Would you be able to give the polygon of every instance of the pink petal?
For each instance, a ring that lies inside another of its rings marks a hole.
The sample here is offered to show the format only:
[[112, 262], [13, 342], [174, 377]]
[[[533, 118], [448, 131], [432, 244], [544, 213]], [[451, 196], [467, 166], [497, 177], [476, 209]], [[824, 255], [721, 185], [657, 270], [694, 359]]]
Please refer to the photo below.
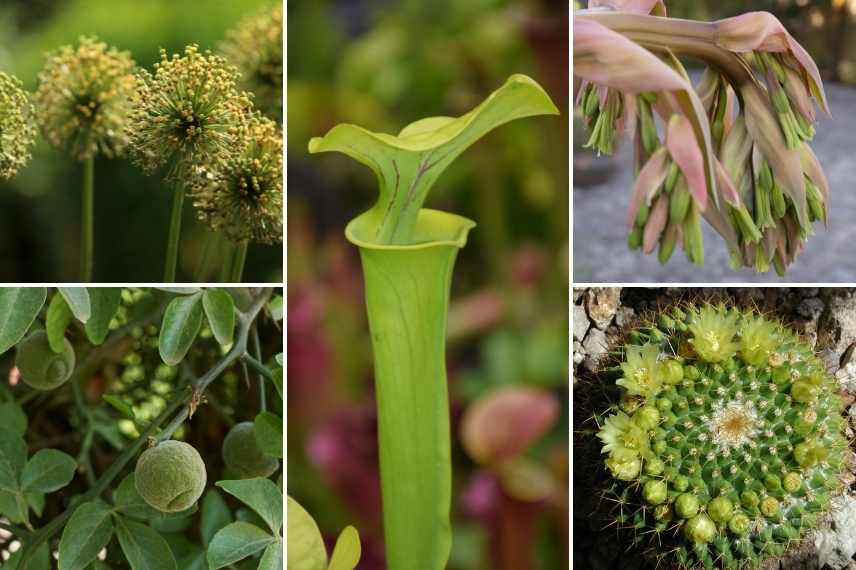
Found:
[[665, 194], [661, 194], [655, 203], [644, 229], [643, 236], [643, 252], [647, 254], [651, 253], [656, 246], [664, 230], [668, 220], [668, 196]]
[[596, 84], [613, 88], [629, 93], [637, 93], [647, 91], [673, 91], [690, 89], [688, 83], [676, 72], [653, 54], [622, 35], [589, 18], [574, 16], [573, 42], [574, 74]]
[[731, 178], [717, 158], [715, 163], [717, 182], [717, 189], [726, 201], [733, 206], [738, 207], [741, 201], [740, 196]]
[[646, 198], [651, 196], [664, 182], [667, 176], [669, 167], [667, 160], [667, 151], [663, 146], [654, 152], [640, 171], [635, 181], [627, 214], [626, 221], [627, 225], [632, 227], [642, 203]]
[[589, 0], [588, 8], [609, 8], [617, 11], [644, 14], [649, 14], [653, 13], [659, 16], [666, 16], [666, 9], [663, 0]]
[[816, 117], [815, 109], [811, 102], [809, 94], [803, 82], [798, 73], [788, 66], [785, 66], [785, 81], [784, 88], [791, 103], [795, 105], [797, 111], [810, 121], [814, 121]]
[[758, 51], [782, 53], [788, 53], [794, 57], [807, 75], [819, 103], [826, 113], [830, 112], [828, 108], [820, 74], [816, 64], [808, 53], [790, 34], [776, 17], [766, 12], [750, 12], [746, 14], [714, 22], [716, 44], [731, 51], [742, 52]]
[[680, 115], [673, 115], [668, 124], [666, 138], [666, 145], [672, 158], [679, 166], [687, 180], [689, 189], [702, 213], [705, 209], [707, 204], [707, 188], [703, 153], [694, 134], [692, 126], [686, 118]]

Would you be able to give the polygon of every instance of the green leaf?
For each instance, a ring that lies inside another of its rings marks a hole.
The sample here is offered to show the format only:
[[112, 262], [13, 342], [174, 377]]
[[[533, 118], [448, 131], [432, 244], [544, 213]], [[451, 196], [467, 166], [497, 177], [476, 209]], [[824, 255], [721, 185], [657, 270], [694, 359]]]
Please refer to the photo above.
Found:
[[77, 464], [74, 458], [60, 451], [52, 449], [42, 449], [34, 454], [25, 465], [21, 479], [21, 486], [24, 491], [29, 491], [49, 493], [59, 490], [69, 484], [74, 477]]
[[45, 504], [45, 494], [38, 492], [29, 492], [24, 494], [26, 504], [34, 511], [37, 516], [41, 517]]
[[257, 415], [254, 422], [254, 432], [257, 445], [262, 452], [268, 455], [279, 458], [283, 458], [283, 420], [278, 415], [265, 411]]
[[[27, 570], [51, 570], [50, 559], [50, 552], [48, 543], [44, 542], [35, 551], [27, 566]], [[23, 549], [18, 549], [2, 566], [2, 570], [18, 570], [18, 564], [23, 554]]]
[[165, 311], [159, 338], [159, 353], [166, 364], [173, 366], [182, 361], [196, 337], [201, 327], [203, 310], [201, 300], [202, 294], [198, 292], [189, 296], [179, 297], [172, 300]]
[[257, 570], [282, 570], [283, 566], [283, 544], [281, 540], [277, 540], [276, 542], [267, 546], [259, 562]]
[[203, 295], [203, 304], [204, 310], [214, 336], [221, 345], [228, 345], [232, 343], [233, 339], [235, 323], [235, 313], [234, 302], [231, 296], [225, 291], [221, 289], [206, 289]]
[[21, 407], [17, 402], [5, 402], [0, 405], [0, 429], [7, 429], [23, 437], [26, 431], [28, 419], [25, 413]]
[[279, 534], [282, 527], [283, 495], [279, 489], [271, 480], [263, 478], [250, 478], [252, 479], [219, 481], [215, 484], [253, 509], [265, 522], [274, 534]]
[[288, 508], [287, 519], [288, 526], [286, 535], [288, 539], [287, 560], [287, 570], [327, 570], [327, 558], [326, 549], [318, 527], [313, 518], [292, 498], [288, 496], [287, 501]]
[[113, 533], [113, 527], [110, 511], [104, 503], [92, 501], [82, 504], [74, 512], [66, 524], [60, 540], [58, 570], [81, 570], [94, 560], [100, 551], [107, 545]]
[[343, 153], [369, 167], [375, 174], [379, 183], [379, 198], [369, 212], [371, 240], [381, 244], [406, 244], [412, 242], [419, 212], [432, 185], [455, 158], [476, 141], [494, 128], [516, 119], [559, 112], [545, 91], [531, 78], [518, 74], [511, 77], [476, 108], [458, 118], [444, 117], [431, 117], [417, 121], [407, 126], [396, 136], [384, 133], [374, 133], [355, 125], [341, 124], [334, 127], [322, 138], [313, 138], [309, 143], [309, 153], [334, 151]]
[[283, 317], [283, 298], [279, 295], [274, 295], [267, 305], [267, 309], [270, 313], [272, 318], [277, 322], [282, 321]]
[[63, 296], [75, 318], [82, 323], [86, 323], [89, 319], [91, 315], [91, 307], [89, 294], [85, 288], [81, 287], [58, 287], [59, 293]]
[[[178, 567], [182, 570], [208, 570], [208, 568], [205, 551], [200, 548], [199, 549], [183, 557], [178, 560]], [[281, 566], [278, 570], [282, 570]]]
[[272, 374], [272, 381], [281, 399], [283, 398], [283, 368], [275, 368], [271, 370]]
[[99, 287], [97, 288], [88, 288], [91, 304], [92, 313], [90, 318], [85, 324], [85, 331], [88, 338], [95, 345], [101, 345], [109, 332], [109, 325], [118, 310], [121, 300], [121, 288], [115, 287]]
[[215, 489], [209, 489], [205, 494], [202, 505], [202, 513], [200, 527], [200, 531], [203, 545], [207, 547], [216, 533], [227, 525], [232, 522], [232, 514], [220, 493]]
[[[164, 513], [149, 506], [136, 490], [134, 473], [132, 472], [125, 477], [113, 493], [113, 499], [115, 510], [126, 516], [149, 521], [181, 521], [196, 512], [196, 505], [182, 511], [174, 513]], [[175, 524], [184, 525], [183, 521]]]
[[187, 295], [197, 293], [202, 289], [199, 287], [171, 287], [165, 286], [163, 287], [155, 287], [155, 289], [182, 295]]
[[120, 545], [132, 570], [177, 570], [177, 566], [171, 550], [168, 544], [160, 534], [149, 526], [116, 515], [116, 530]]
[[274, 356], [276, 362], [280, 367], [284, 365], [283, 354], [282, 352], [281, 352]]
[[25, 442], [21, 436], [14, 432], [5, 429], [0, 431], [0, 489], [15, 493], [19, 490], [19, 478], [27, 459], [27, 447]]
[[102, 395], [102, 399], [118, 411], [123, 415], [132, 420], [137, 421], [136, 416], [131, 406], [123, 400], [116, 396], [106, 394]]
[[45, 302], [47, 293], [44, 287], [38, 288], [0, 288], [0, 354], [5, 352], [21, 340], [35, 319]]
[[358, 531], [352, 526], [347, 526], [340, 534], [335, 545], [328, 570], [353, 570], [359, 562], [361, 555], [361, 545]]
[[242, 522], [235, 522], [228, 525], [216, 533], [208, 547], [207, 556], [210, 570], [215, 570], [241, 560], [258, 552], [277, 540], [277, 539], [254, 525]]
[[68, 305], [63, 296], [59, 294], [55, 294], [52, 298], [49, 304], [46, 317], [46, 332], [51, 349], [57, 353], [61, 353], [64, 348], [64, 342], [65, 332], [73, 317], [72, 313]]

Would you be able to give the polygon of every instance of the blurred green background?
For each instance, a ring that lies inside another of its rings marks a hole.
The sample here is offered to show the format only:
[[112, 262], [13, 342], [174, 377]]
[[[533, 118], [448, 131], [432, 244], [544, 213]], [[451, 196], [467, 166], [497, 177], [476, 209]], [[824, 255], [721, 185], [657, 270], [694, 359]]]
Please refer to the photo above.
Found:
[[[295, 0], [288, 2], [287, 146], [288, 150], [288, 446], [289, 492], [316, 518], [328, 544], [347, 523], [356, 525], [364, 542], [362, 570], [384, 569], [371, 353], [357, 251], [343, 239], [344, 225], [376, 200], [376, 182], [371, 171], [342, 155], [308, 156], [307, 141], [341, 122], [355, 123], [375, 131], [395, 132], [415, 119], [437, 115], [457, 116], [470, 110], [514, 73], [527, 73], [544, 86], [562, 112], [562, 116], [525, 119], [501, 127], [469, 149], [440, 177], [425, 205], [472, 217], [478, 224], [458, 258], [453, 285], [447, 360], [452, 414], [454, 476], [452, 556], [448, 568], [456, 570], [552, 569], [567, 567], [567, 551], [568, 197], [568, 3], [563, 0]], [[492, 418], [491, 426], [528, 449], [512, 462], [515, 471], [476, 463], [461, 444], [460, 425], [478, 403], [491, 400], [502, 387], [516, 394], [536, 394], [522, 414]], [[537, 437], [521, 442], [534, 423], [547, 416]]]
[[[28, 90], [34, 90], [45, 52], [76, 41], [80, 35], [97, 35], [101, 40], [130, 52], [138, 64], [149, 69], [158, 59], [161, 46], [170, 53], [181, 51], [187, 44], [198, 43], [202, 49], [216, 49], [218, 43], [240, 19], [273, 4], [274, 0], [91, 0], [4, 0], [0, 6], [0, 69], [20, 78]], [[75, 280], [78, 276], [79, 213], [82, 166], [40, 140], [27, 167], [14, 180], [0, 184], [0, 281], [14, 282]], [[125, 159], [95, 159], [95, 281], [148, 282], [161, 280], [172, 197], [159, 176], [147, 176]], [[178, 279], [190, 280], [196, 268], [206, 237], [210, 235], [195, 219], [193, 208], [186, 202]], [[252, 244], [249, 253], [243, 280], [276, 282], [282, 279], [282, 246], [269, 247]], [[216, 280], [216, 263], [209, 278]]]

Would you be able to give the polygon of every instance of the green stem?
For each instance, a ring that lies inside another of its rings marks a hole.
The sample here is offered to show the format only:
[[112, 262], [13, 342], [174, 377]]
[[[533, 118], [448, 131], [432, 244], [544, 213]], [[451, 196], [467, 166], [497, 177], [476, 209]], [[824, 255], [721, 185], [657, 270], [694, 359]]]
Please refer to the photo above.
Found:
[[183, 186], [180, 182], [175, 185], [174, 191], [170, 225], [166, 256], [166, 261], [164, 273], [164, 283], [175, 283], [180, 238], [183, 206], [185, 191]]
[[230, 241], [224, 238], [221, 238], [221, 265], [220, 269], [219, 282], [224, 283], [230, 282], [232, 271], [232, 267], [234, 255], [234, 248]]
[[237, 245], [237, 248], [233, 263], [231, 278], [230, 282], [235, 283], [241, 283], [243, 278], [243, 273], [247, 255], [248, 247], [248, 242], [244, 241]]
[[[79, 505], [97, 498], [105, 491], [148, 440], [168, 418], [181, 409], [165, 430], [175, 430], [188, 416], [187, 397], [175, 397], [165, 408], [146, 428], [130, 446], [126, 448], [86, 493], [77, 497], [67, 509], [43, 527], [33, 532], [25, 544], [19, 568], [25, 569], [40, 545], [61, 530], [65, 523]], [[235, 342], [231, 350], [211, 369], [198, 381], [193, 393], [201, 393], [227, 368], [245, 353], [249, 327], [262, 309], [270, 296], [272, 289], [266, 287], [254, 300], [247, 312], [238, 314], [238, 328]]]
[[93, 267], [94, 235], [94, 157], [90, 156], [84, 160], [83, 184], [82, 189], [81, 238], [80, 278], [82, 283], [88, 283], [92, 281]]
[[262, 363], [250, 355], [246, 353], [242, 358], [247, 364], [252, 369], [263, 377], [268, 380], [272, 380], [273, 376], [271, 370]]
[[[254, 325], [251, 329], [250, 338], [252, 345], [252, 353], [257, 361], [262, 362], [260, 342], [257, 327]], [[266, 399], [265, 378], [264, 374], [258, 373], [258, 380], [260, 400], [260, 408], [262, 412], [267, 411]]]
[[202, 253], [194, 275], [194, 281], [198, 283], [205, 282], [205, 277], [207, 277], [211, 253], [214, 248], [215, 236], [211, 234], [206, 234], [204, 241]]

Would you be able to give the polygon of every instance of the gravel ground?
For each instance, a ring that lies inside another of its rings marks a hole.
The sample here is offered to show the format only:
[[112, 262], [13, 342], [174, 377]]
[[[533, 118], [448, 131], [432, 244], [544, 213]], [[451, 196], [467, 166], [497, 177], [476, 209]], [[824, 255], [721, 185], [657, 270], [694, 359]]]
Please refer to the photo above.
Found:
[[[853, 250], [856, 239], [856, 193], [851, 190], [856, 181], [856, 115], [852, 111], [856, 103], [856, 89], [836, 84], [826, 84], [826, 92], [834, 118], [822, 117], [812, 146], [824, 167], [832, 194], [829, 228], [816, 224], [816, 234], [809, 239], [805, 250], [792, 266], [783, 281], [771, 270], [769, 274], [760, 275], [749, 269], [734, 271], [728, 265], [728, 255], [724, 243], [704, 221], [705, 267], [697, 267], [689, 264], [679, 247], [666, 267], [660, 265], [655, 254], [647, 256], [627, 250], [624, 217], [633, 181], [631, 145], [625, 143], [614, 159], [616, 168], [613, 175], [607, 182], [583, 188], [574, 187], [573, 200], [574, 230], [574, 283], [744, 282], [856, 282], [856, 255]], [[597, 160], [607, 161], [612, 159], [605, 157]]]
[[[623, 545], [614, 530], [608, 528], [598, 504], [598, 470], [589, 468], [591, 460], [600, 461], [599, 444], [594, 438], [590, 419], [603, 391], [599, 389], [597, 371], [607, 350], [616, 342], [621, 327], [629, 325], [639, 313], [673, 304], [683, 299], [707, 298], [715, 302], [751, 304], [782, 317], [807, 337], [832, 374], [840, 380], [847, 414], [850, 419], [847, 435], [856, 450], [856, 337], [856, 289], [828, 288], [715, 288], [695, 289], [635, 287], [575, 289], [573, 293], [574, 391], [574, 504], [574, 568], [597, 570], [652, 570], [656, 567]], [[856, 570], [856, 453], [850, 452], [843, 475], [847, 491], [834, 500], [834, 510], [825, 527], [808, 536], [805, 541], [782, 558], [768, 561], [761, 568], [765, 570], [795, 570], [799, 569]]]

